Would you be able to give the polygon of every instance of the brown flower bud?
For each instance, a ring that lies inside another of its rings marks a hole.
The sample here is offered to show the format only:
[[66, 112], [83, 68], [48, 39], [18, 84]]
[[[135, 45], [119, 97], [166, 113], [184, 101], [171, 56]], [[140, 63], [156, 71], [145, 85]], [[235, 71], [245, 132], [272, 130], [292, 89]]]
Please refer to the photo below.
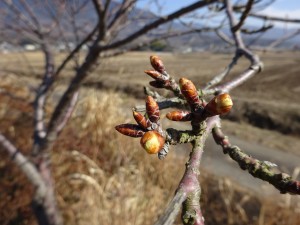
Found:
[[116, 125], [115, 129], [122, 134], [127, 136], [134, 137], [142, 137], [145, 133], [143, 129], [138, 125], [134, 124], [122, 124], [117, 126]]
[[162, 76], [160, 72], [153, 70], [145, 70], [144, 72], [148, 75], [150, 76], [154, 79], [162, 79]]
[[161, 59], [157, 56], [150, 56], [150, 62], [153, 68], [159, 72], [162, 73], [165, 71], [165, 68], [163, 63]]
[[150, 81], [149, 83], [152, 87], [159, 88], [164, 88], [164, 86], [165, 86], [163, 82], [156, 80], [154, 81]]
[[210, 116], [221, 115], [229, 112], [231, 109], [233, 105], [232, 99], [231, 98], [229, 94], [225, 93], [214, 97], [204, 108], [209, 114]]
[[169, 89], [171, 86], [171, 82], [168, 80], [157, 80], [153, 81], [150, 81], [149, 83], [152, 87], [159, 88], [164, 88]]
[[142, 114], [135, 111], [133, 111], [133, 116], [136, 121], [142, 128], [147, 129], [147, 120]]
[[188, 112], [184, 111], [174, 111], [167, 113], [166, 117], [170, 120], [175, 121], [191, 121], [192, 117], [192, 114]]
[[146, 102], [146, 110], [148, 117], [151, 122], [155, 123], [159, 120], [160, 116], [159, 107], [157, 103], [153, 98], [154, 97], [148, 96], [147, 95]]
[[192, 81], [189, 80], [185, 78], [180, 78], [179, 83], [181, 91], [184, 96], [189, 104], [195, 107], [199, 106], [201, 103], [200, 99], [199, 98], [197, 90], [195, 86]]
[[140, 141], [141, 146], [150, 154], [155, 154], [159, 152], [162, 148], [165, 142], [165, 139], [156, 131], [147, 131], [143, 136]]

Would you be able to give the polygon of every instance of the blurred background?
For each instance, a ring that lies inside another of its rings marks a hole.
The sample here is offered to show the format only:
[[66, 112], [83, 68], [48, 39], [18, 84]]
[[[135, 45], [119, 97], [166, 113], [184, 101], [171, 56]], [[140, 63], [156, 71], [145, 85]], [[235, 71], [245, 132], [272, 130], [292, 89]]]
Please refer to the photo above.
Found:
[[[101, 53], [98, 65], [83, 82], [78, 102], [70, 120], [55, 143], [51, 156], [58, 204], [66, 224], [153, 224], [161, 214], [174, 193], [183, 174], [191, 147], [187, 144], [172, 147], [166, 159], [161, 161], [155, 156], [149, 155], [140, 147], [139, 140], [119, 135], [113, 127], [122, 123], [134, 123], [132, 108], [137, 105], [144, 105], [144, 88], [151, 80], [143, 71], [150, 68], [149, 55], [159, 55], [163, 61], [169, 74], [177, 80], [181, 77], [191, 79], [199, 89], [218, 74], [231, 62], [235, 50], [221, 2], [202, 9], [196, 9], [190, 13], [167, 23], [125, 44]], [[256, 2], [244, 26], [244, 43], [259, 56], [264, 64], [264, 71], [231, 92], [234, 105], [233, 110], [223, 118], [222, 126], [232, 143], [259, 160], [272, 162], [278, 165], [274, 170], [282, 171], [300, 180], [300, 106], [299, 102], [300, 86], [300, 2], [295, 0], [285, 1], [262, 0]], [[49, 93], [45, 107], [46, 118], [48, 122], [58, 101], [88, 53], [93, 39], [83, 43], [84, 38], [98, 26], [97, 14], [91, 0], [51, 1], [28, 0], [12, 1], [0, 1], [0, 131], [26, 155], [30, 155], [32, 143], [34, 112], [33, 104], [37, 90], [43, 78], [45, 69], [45, 43], [49, 45], [57, 69], [80, 44], [80, 50], [64, 65]], [[282, 195], [274, 187], [251, 176], [223, 153], [221, 148], [209, 137], [201, 164], [202, 209], [207, 224], [220, 224], [295, 225], [300, 224], [300, 200], [298, 196]], [[107, 46], [124, 39], [159, 18], [197, 1], [165, 1], [108, 1], [107, 28], [113, 28], [104, 41]], [[0, 151], [0, 224], [37, 224], [30, 205], [34, 190], [26, 178], [12, 162], [4, 151]], [[161, 112], [163, 128], [190, 129], [189, 123], [170, 122], [164, 118], [169, 109]], [[225, 82], [244, 71], [249, 65], [248, 61], [242, 58], [226, 78]], [[124, 2], [132, 2], [129, 9], [115, 26], [112, 22]], [[237, 9], [236, 14], [239, 19], [238, 7], [247, 1], [233, 1]], [[168, 90], [159, 90], [161, 94], [167, 97], [172, 95]], [[284, 20], [275, 20], [273, 16]]]

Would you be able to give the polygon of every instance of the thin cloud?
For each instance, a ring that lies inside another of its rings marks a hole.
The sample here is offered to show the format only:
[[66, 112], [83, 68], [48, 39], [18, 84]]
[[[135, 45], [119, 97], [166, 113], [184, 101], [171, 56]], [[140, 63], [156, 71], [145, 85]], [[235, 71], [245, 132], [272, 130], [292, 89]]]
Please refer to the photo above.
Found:
[[[259, 12], [259, 14], [271, 16], [281, 17], [285, 18], [300, 19], [300, 9], [278, 9], [271, 6]], [[300, 28], [300, 24], [292, 23], [277, 22], [273, 22], [274, 25], [276, 26], [285, 27], [287, 26], [291, 28]]]

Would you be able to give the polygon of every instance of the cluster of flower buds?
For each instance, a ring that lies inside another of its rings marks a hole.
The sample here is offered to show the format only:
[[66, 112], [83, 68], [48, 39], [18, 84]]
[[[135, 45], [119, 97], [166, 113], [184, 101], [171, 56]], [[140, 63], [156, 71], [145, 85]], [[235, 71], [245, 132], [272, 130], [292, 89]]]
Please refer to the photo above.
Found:
[[158, 56], [150, 56], [150, 62], [154, 70], [145, 70], [144, 72], [148, 75], [154, 79], [154, 81], [150, 81], [149, 83], [152, 87], [159, 88], [164, 88], [170, 90], [172, 90], [178, 97], [180, 94], [180, 90], [177, 84], [173, 78], [171, 78], [169, 74], [168, 74], [162, 61]]
[[141, 137], [140, 144], [145, 149], [147, 153], [151, 154], [155, 154], [159, 152], [163, 147], [165, 143], [165, 139], [160, 133], [161, 128], [159, 122], [160, 116], [159, 107], [157, 103], [151, 96], [147, 96], [146, 103], [146, 117], [139, 112], [133, 111], [133, 116], [137, 124], [122, 124], [115, 127], [117, 131], [125, 135], [132, 137]]
[[150, 62], [154, 70], [145, 70], [144, 72], [154, 79], [154, 81], [150, 81], [149, 84], [154, 87], [157, 88], [166, 88], [170, 87], [169, 75], [166, 72], [165, 67], [161, 59], [157, 56], [150, 56]]
[[169, 120], [176, 121], [190, 121], [195, 120], [199, 123], [209, 117], [217, 115], [222, 115], [228, 113], [231, 109], [233, 104], [229, 94], [226, 93], [216, 96], [206, 104], [200, 99], [196, 88], [192, 81], [182, 77], [179, 81], [181, 92], [190, 106], [191, 108], [191, 112], [185, 111], [173, 111], [169, 112], [166, 116]]

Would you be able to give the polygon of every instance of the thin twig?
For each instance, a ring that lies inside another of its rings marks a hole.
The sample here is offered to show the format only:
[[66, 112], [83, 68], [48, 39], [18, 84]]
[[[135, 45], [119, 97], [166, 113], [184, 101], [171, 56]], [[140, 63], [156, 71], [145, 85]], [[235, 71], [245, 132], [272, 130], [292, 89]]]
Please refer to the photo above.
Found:
[[296, 18], [288, 18], [280, 17], [269, 15], [265, 15], [253, 13], [249, 13], [249, 16], [252, 17], [261, 19], [265, 20], [269, 20], [279, 22], [288, 23], [286, 22], [291, 23], [300, 23], [300, 19]]
[[250, 11], [253, 5], [254, 1], [255, 0], [248, 0], [247, 5], [246, 3], [245, 9], [241, 16], [239, 21], [236, 25], [232, 27], [232, 31], [234, 32], [240, 29], [243, 25], [246, 19], [247, 18]]
[[184, 7], [166, 16], [160, 18], [149, 24], [145, 26], [141, 29], [137, 31], [125, 38], [121, 40], [115, 42], [109, 45], [103, 46], [99, 46], [100, 50], [104, 50], [113, 49], [124, 45], [132, 41], [138, 37], [146, 33], [151, 30], [156, 28], [161, 25], [165, 23], [175, 19], [181, 16], [197, 9], [211, 4], [217, 1], [218, 0], [211, 0], [209, 1], [198, 1], [186, 7]]

